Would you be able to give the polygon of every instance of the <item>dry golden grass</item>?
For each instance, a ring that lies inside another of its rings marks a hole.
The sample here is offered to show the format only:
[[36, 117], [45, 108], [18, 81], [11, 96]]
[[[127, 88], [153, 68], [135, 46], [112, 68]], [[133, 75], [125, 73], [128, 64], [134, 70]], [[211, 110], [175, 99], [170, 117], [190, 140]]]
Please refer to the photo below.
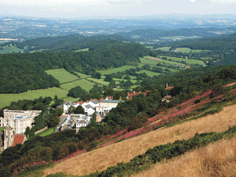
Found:
[[236, 105], [226, 107], [220, 112], [213, 115], [209, 115], [205, 117], [195, 120], [188, 121], [169, 128], [161, 129], [156, 130], [121, 142], [113, 144], [109, 146], [98, 149], [79, 155], [75, 157], [62, 162], [56, 165], [53, 168], [44, 170], [44, 176], [60, 172], [64, 172], [68, 174], [75, 175], [80, 175], [89, 174], [93, 172], [98, 171], [104, 170], [110, 166], [113, 166], [121, 162], [128, 162], [137, 155], [145, 153], [148, 148], [152, 148], [158, 145], [176, 141], [177, 140], [188, 139], [192, 137], [197, 133], [212, 132], [210, 131], [219, 132], [226, 131], [229, 127], [229, 123], [231, 126], [236, 125], [236, 116], [235, 112], [236, 108]]
[[134, 177], [154, 177], [152, 176], [159, 177], [157, 176], [164, 177], [189, 177], [187, 176], [196, 177], [219, 177], [236, 176], [236, 136], [232, 139], [228, 140], [221, 140], [215, 143], [209, 145], [203, 148], [189, 152], [182, 156], [166, 162], [158, 163], [150, 169], [141, 173], [131, 176]]

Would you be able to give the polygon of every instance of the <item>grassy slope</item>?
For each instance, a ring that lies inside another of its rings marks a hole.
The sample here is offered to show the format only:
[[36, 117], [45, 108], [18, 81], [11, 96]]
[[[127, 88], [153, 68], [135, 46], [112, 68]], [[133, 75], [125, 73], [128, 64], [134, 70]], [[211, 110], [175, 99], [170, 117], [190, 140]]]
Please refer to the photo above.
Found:
[[55, 87], [51, 88], [38, 90], [30, 90], [26, 92], [18, 94], [0, 94], [0, 108], [10, 105], [11, 102], [15, 102], [19, 100], [27, 99], [32, 100], [38, 98], [42, 96], [42, 97], [51, 96], [53, 98], [56, 94], [59, 98], [74, 99], [72, 98], [67, 97], [68, 91]]
[[162, 176], [197, 176], [201, 177], [216, 176], [236, 176], [236, 151], [235, 153], [236, 145], [236, 137], [228, 140], [224, 139], [217, 142], [208, 145], [208, 146], [189, 152], [182, 156], [162, 163], [158, 163], [148, 170], [140, 173], [141, 174], [132, 175], [132, 177], [139, 177]]
[[78, 86], [82, 86], [80, 87], [88, 92], [91, 88], [92, 88], [95, 83], [93, 83], [87, 80], [83, 79], [81, 80], [75, 81], [70, 83], [62, 84], [61, 87], [62, 88], [69, 91], [70, 89], [75, 87]]
[[51, 70], [47, 70], [46, 73], [51, 75], [57, 79], [58, 79], [61, 84], [67, 82], [73, 81], [79, 79], [79, 78], [72, 74], [71, 74], [64, 69], [53, 69]]
[[9, 46], [5, 46], [4, 48], [3, 46], [3, 50], [0, 50], [0, 54], [13, 53], [13, 52], [17, 53], [25, 51], [23, 50], [25, 49], [20, 49], [14, 46], [10, 46], [9, 48]]
[[217, 132], [221, 132], [227, 130], [230, 123], [231, 126], [236, 125], [236, 115], [234, 114], [236, 107], [236, 105], [224, 107], [223, 111], [194, 120], [189, 121], [170, 127], [164, 129], [162, 128], [133, 138], [98, 149], [85, 153], [73, 158], [67, 160], [56, 165], [52, 168], [44, 171], [44, 175], [53, 174], [59, 172], [64, 172], [68, 174], [75, 175], [79, 175], [88, 174], [96, 171], [96, 170], [100, 171], [105, 169], [110, 166], [116, 165], [117, 163], [130, 161], [134, 156], [145, 153], [147, 149], [162, 144], [171, 143], [177, 140], [188, 139], [192, 137], [197, 133], [211, 132], [212, 131]]

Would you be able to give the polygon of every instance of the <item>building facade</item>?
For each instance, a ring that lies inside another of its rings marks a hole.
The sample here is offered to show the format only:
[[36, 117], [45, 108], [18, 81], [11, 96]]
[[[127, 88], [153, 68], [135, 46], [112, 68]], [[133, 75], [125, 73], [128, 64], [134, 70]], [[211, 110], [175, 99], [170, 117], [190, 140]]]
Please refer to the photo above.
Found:
[[1, 127], [6, 126], [12, 127], [16, 135], [17, 134], [24, 134], [27, 127], [31, 128], [32, 126], [33, 121], [34, 123], [34, 118], [40, 114], [41, 112], [41, 110], [30, 110], [26, 111], [20, 110], [10, 110], [6, 109], [3, 111], [4, 117], [5, 118], [0, 118], [1, 122]]

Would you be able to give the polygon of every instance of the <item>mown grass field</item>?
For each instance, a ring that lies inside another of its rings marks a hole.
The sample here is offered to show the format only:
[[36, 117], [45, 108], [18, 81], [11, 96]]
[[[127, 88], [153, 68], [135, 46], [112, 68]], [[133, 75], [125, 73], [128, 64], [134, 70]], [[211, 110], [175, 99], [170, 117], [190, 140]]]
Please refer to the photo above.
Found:
[[168, 52], [171, 47], [162, 47], [160, 48], [157, 49], [160, 50]]
[[85, 80], [90, 81], [96, 84], [96, 83], [102, 85], [109, 85], [109, 82], [107, 82], [102, 79], [88, 78]]
[[79, 78], [72, 74], [71, 74], [64, 69], [51, 69], [53, 70], [49, 70], [45, 71], [46, 73], [51, 75], [57, 79], [59, 80], [60, 84], [67, 82], [73, 81], [79, 79]]
[[203, 61], [199, 60], [189, 59], [183, 58], [171, 57], [167, 56], [163, 56], [161, 57], [166, 57], [167, 59], [171, 59], [172, 61], [176, 61], [180, 62], [183, 61], [190, 65], [192, 64], [195, 65], [193, 64], [205, 65], [205, 63]]
[[23, 99], [33, 100], [42, 96], [43, 97], [51, 96], [53, 99], [55, 95], [57, 95], [59, 99], [63, 99], [66, 101], [70, 101], [79, 100], [67, 96], [68, 92], [67, 90], [64, 90], [60, 88], [54, 87], [52, 88], [36, 90], [30, 90], [26, 92], [18, 94], [0, 94], [0, 108], [10, 105], [11, 102], [15, 102], [19, 100], [25, 100]]
[[181, 52], [184, 53], [191, 53], [189, 52], [196, 53], [207, 52], [211, 50], [196, 50], [188, 48], [176, 48], [176, 50]]
[[69, 83], [63, 84], [61, 84], [61, 88], [64, 89], [68, 91], [73, 88], [77, 86], [81, 86], [80, 87], [88, 92], [93, 86], [95, 83], [89, 81], [84, 79], [83, 79]]
[[98, 72], [102, 74], [102, 75], [115, 73], [120, 72], [122, 72], [132, 68], [136, 68], [137, 66], [126, 65], [118, 68], [116, 68], [105, 70], [100, 70], [96, 72]]
[[144, 71], [140, 71], [136, 73], [145, 73], [149, 76], [151, 77], [160, 75], [160, 73], [152, 72], [153, 71], [142, 70]]
[[3, 47], [3, 50], [0, 50], [0, 54], [13, 53], [13, 52], [16, 53], [23, 52], [24, 50], [25, 49], [20, 49], [16, 47], [11, 45], [10, 47], [8, 46]]
[[86, 78], [91, 77], [91, 75], [87, 75], [82, 73], [76, 72], [74, 73], [77, 73], [80, 77], [81, 78]]
[[80, 49], [72, 52], [80, 52], [89, 51], [89, 48], [83, 48], [85, 49]]

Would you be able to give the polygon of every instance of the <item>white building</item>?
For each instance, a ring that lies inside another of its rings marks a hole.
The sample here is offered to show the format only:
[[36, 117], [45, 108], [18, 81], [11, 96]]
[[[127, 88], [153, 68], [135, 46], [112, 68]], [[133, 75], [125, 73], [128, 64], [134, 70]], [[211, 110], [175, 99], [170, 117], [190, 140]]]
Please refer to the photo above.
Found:
[[33, 121], [34, 123], [34, 118], [40, 114], [41, 112], [41, 110], [30, 110], [26, 111], [20, 110], [12, 110], [4, 109], [3, 114], [4, 112], [4, 118], [0, 118], [1, 123], [0, 124], [1, 127], [6, 126], [12, 127], [16, 135], [17, 134], [24, 134], [27, 127], [31, 128], [32, 126]]
[[84, 109], [84, 113], [85, 112], [90, 116], [94, 114], [97, 106], [99, 106], [99, 102], [96, 100], [91, 100], [93, 101], [86, 102], [81, 105]]
[[96, 108], [96, 113], [100, 113], [101, 115], [106, 116], [110, 111], [112, 109], [116, 107], [117, 107], [117, 106], [120, 101], [118, 100], [103, 100], [103, 102], [102, 100]]
[[63, 103], [63, 113], [68, 114], [68, 111], [71, 106], [75, 107], [76, 108], [80, 105], [77, 101], [77, 103], [73, 102], [67, 102]]

